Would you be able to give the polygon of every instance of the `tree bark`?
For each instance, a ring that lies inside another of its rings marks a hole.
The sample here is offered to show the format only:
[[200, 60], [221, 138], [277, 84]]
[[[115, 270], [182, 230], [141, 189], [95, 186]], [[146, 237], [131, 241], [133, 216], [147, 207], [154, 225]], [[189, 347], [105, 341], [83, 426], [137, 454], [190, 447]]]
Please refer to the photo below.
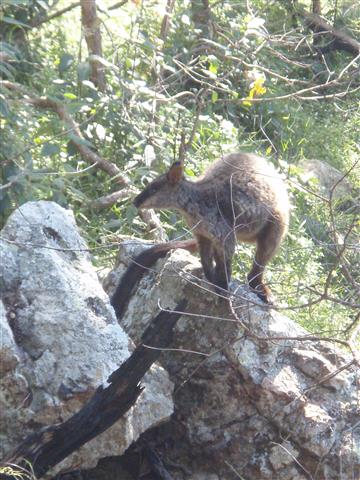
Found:
[[100, 27], [100, 21], [97, 14], [96, 0], [81, 0], [81, 5], [82, 25], [88, 49], [91, 69], [91, 74], [90, 79], [100, 91], [104, 91], [106, 88], [106, 83], [104, 69], [103, 65], [99, 62], [98, 58], [102, 58], [103, 54], [102, 49], [102, 43]]
[[321, 0], [313, 0], [312, 3], [312, 9], [314, 14], [321, 15]]
[[[109, 387], [100, 386], [83, 408], [65, 422], [59, 424], [46, 427], [26, 438], [4, 462], [10, 464], [25, 468], [31, 465], [34, 475], [38, 478], [42, 477], [46, 472], [84, 444], [109, 428], [133, 406], [144, 388], [138, 384], [152, 364], [157, 360], [161, 353], [161, 349], [167, 347], [171, 341], [174, 327], [181, 314], [187, 304], [186, 300], [182, 300], [176, 307], [174, 312], [160, 312], [153, 320], [142, 335], [141, 343], [127, 360], [116, 370], [108, 378]], [[0, 473], [0, 480], [9, 480], [16, 477]]]
[[166, 12], [163, 18], [161, 26], [160, 37], [163, 41], [165, 41], [170, 27], [171, 21], [171, 17], [173, 10], [175, 2], [175, 0], [167, 0], [166, 8]]

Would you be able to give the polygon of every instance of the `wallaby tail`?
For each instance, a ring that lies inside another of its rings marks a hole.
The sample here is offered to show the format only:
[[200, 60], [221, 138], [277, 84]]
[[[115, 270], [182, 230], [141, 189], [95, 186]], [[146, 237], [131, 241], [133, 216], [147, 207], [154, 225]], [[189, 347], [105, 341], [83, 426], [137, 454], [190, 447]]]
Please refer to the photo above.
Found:
[[155, 264], [157, 260], [166, 256], [169, 251], [181, 248], [193, 253], [198, 250], [198, 244], [195, 238], [190, 240], [175, 241], [159, 244], [145, 250], [132, 260], [129, 266], [121, 278], [111, 298], [110, 302], [114, 309], [117, 317], [119, 320], [121, 318], [126, 308], [135, 285], [140, 281], [145, 272]]

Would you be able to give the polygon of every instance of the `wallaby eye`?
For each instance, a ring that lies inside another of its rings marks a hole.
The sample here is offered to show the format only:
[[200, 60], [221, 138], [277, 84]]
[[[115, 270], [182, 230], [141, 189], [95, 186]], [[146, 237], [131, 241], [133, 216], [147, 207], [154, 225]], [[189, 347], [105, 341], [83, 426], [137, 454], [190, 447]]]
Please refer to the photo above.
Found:
[[155, 194], [158, 190], [158, 186], [156, 184], [152, 184], [150, 183], [147, 187], [147, 191], [149, 195], [151, 195]]

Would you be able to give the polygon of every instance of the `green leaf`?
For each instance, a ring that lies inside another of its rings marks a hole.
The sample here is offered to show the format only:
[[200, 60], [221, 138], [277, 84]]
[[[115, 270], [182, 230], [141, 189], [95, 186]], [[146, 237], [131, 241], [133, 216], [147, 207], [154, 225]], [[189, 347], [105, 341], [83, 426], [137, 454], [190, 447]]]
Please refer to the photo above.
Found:
[[96, 124], [95, 129], [97, 137], [101, 140], [105, 140], [106, 135], [106, 131], [104, 127], [100, 124]]
[[3, 16], [2, 19], [5, 23], [11, 24], [24, 27], [27, 28], [31, 28], [30, 26], [13, 18], [5, 16]]
[[91, 148], [93, 148], [93, 147], [92, 143], [87, 140], [76, 135], [71, 133], [69, 133], [68, 136], [73, 142], [77, 144], [81, 144]]
[[47, 142], [43, 145], [41, 152], [41, 155], [44, 156], [51, 156], [59, 153], [60, 151], [60, 149], [58, 145]]
[[216, 75], [218, 70], [218, 68], [216, 64], [211, 63], [209, 67], [209, 71], [212, 73]]
[[9, 116], [10, 112], [8, 105], [5, 99], [0, 98], [0, 115], [6, 118], [7, 117]]
[[135, 208], [131, 203], [125, 211], [126, 217], [128, 222], [131, 224], [136, 216], [137, 216], [138, 212], [136, 208]]
[[66, 53], [61, 56], [59, 66], [59, 70], [61, 73], [64, 72], [70, 68], [74, 62], [74, 58], [73, 55]]
[[50, 7], [48, 3], [48, 0], [44, 1], [46, 0], [36, 0], [37, 5], [43, 7], [41, 8], [45, 10], [45, 11], [50, 9]]
[[88, 62], [80, 62], [77, 66], [77, 70], [79, 81], [81, 81], [88, 80], [90, 75], [90, 66]]
[[78, 97], [74, 94], [70, 92], [67, 92], [63, 94], [64, 97], [68, 99], [73, 100], [77, 98]]
[[78, 154], [78, 151], [76, 147], [73, 142], [69, 141], [67, 144], [66, 149], [67, 147], [67, 155], [70, 157], [72, 157]]
[[12, 80], [14, 79], [14, 76], [8, 67], [10, 67], [10, 65], [5, 65], [4, 63], [0, 62], [0, 72], [1, 72], [8, 78]]
[[215, 103], [218, 99], [218, 92], [214, 91], [213, 90], [211, 97], [212, 104], [213, 103]]
[[19, 53], [17, 49], [13, 46], [8, 43], [1, 41], [0, 42], [0, 51], [6, 53], [9, 57], [14, 58], [16, 58], [17, 54]]
[[28, 7], [29, 5], [29, 0], [2, 0], [2, 6], [8, 5], [13, 6], [24, 6]]

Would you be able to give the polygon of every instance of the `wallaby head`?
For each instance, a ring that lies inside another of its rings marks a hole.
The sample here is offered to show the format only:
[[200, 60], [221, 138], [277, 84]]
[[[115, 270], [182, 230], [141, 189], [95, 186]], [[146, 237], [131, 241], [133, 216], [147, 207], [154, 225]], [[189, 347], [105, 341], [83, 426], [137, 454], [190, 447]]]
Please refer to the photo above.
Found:
[[135, 198], [133, 202], [136, 208], [167, 208], [171, 206], [171, 199], [175, 196], [179, 189], [179, 185], [183, 179], [184, 173], [184, 168], [182, 162], [175, 162], [170, 168], [167, 173], [160, 176], [155, 179], [137, 196]]

